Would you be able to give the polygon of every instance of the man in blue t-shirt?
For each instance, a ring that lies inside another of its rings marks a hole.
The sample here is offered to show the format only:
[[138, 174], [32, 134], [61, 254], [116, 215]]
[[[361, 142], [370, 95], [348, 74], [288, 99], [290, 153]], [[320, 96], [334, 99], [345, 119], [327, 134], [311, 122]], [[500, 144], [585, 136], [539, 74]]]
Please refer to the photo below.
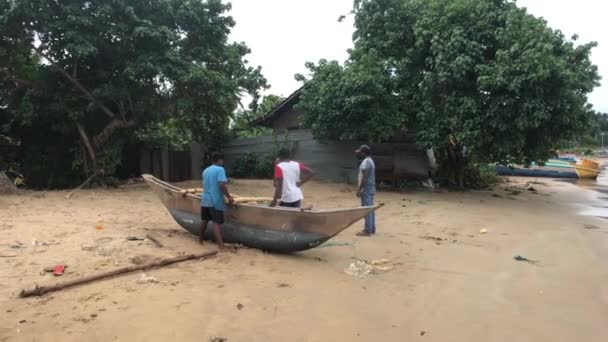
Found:
[[201, 195], [201, 217], [202, 223], [199, 237], [199, 241], [202, 245], [205, 231], [209, 221], [212, 221], [215, 238], [220, 251], [233, 250], [228, 248], [224, 245], [221, 230], [221, 226], [224, 222], [224, 211], [225, 205], [224, 196], [230, 205], [235, 202], [229, 193], [227, 187], [227, 180], [224, 168], [223, 169], [224, 157], [222, 153], [213, 153], [212, 158], [213, 165], [206, 168], [202, 173], [203, 191]]
[[[374, 196], [376, 192], [375, 167], [375, 163], [371, 157], [371, 148], [367, 145], [361, 145], [355, 152], [357, 157], [361, 162], [359, 170], [357, 197], [361, 197], [361, 206], [374, 206]], [[372, 210], [365, 218], [364, 230], [355, 234], [359, 236], [369, 236], [376, 233], [375, 214]]]

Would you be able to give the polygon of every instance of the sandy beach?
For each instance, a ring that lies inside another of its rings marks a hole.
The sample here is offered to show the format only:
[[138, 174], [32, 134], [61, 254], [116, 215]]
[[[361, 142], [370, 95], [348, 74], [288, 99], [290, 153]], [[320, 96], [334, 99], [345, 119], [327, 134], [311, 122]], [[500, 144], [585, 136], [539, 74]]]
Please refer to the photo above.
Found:
[[[378, 235], [370, 238], [354, 237], [363, 223], [358, 223], [319, 248], [291, 255], [272, 254], [252, 249], [239, 249], [237, 254], [226, 253], [204, 261], [189, 261], [145, 272], [159, 282], [141, 281], [143, 272], [100, 281], [35, 298], [18, 299], [20, 289], [77, 278], [151, 259], [216, 249], [210, 242], [202, 246], [172, 220], [162, 205], [145, 184], [134, 184], [111, 190], [83, 190], [68, 200], [64, 191], [32, 192], [0, 197], [0, 341], [207, 341], [214, 335], [232, 341], [608, 341], [608, 220], [576, 214], [591, 203], [601, 208], [602, 199], [596, 192], [563, 182], [514, 179], [487, 192], [380, 192], [376, 198], [386, 206], [377, 212]], [[319, 208], [356, 206], [358, 202], [351, 186], [314, 182], [305, 186], [305, 202]], [[272, 187], [271, 181], [235, 180], [230, 186], [232, 191], [242, 195], [270, 196]], [[387, 268], [360, 278], [343, 272], [354, 261], [388, 259]], [[42, 270], [57, 264], [69, 265], [60, 279]], [[165, 245], [161, 249], [147, 239], [130, 241], [126, 237], [143, 238], [151, 233]], [[516, 254], [539, 262], [535, 264], [513, 259]], [[100, 219], [104, 229], [94, 228]]]

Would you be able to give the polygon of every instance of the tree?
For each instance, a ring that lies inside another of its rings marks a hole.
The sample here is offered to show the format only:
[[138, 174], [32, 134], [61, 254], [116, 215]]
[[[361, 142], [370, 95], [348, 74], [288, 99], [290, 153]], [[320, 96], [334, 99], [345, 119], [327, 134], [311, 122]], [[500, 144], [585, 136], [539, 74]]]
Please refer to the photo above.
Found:
[[298, 107], [305, 112], [305, 120], [319, 139], [362, 139], [379, 142], [405, 129], [416, 132], [419, 145], [437, 150], [457, 183], [464, 186], [463, 173], [468, 164], [484, 162], [523, 163], [544, 159], [558, 142], [572, 137], [586, 128], [590, 120], [591, 109], [586, 97], [598, 83], [597, 67], [590, 62], [590, 53], [595, 43], [576, 45], [577, 36], [567, 40], [560, 31], [551, 29], [544, 20], [534, 17], [509, 0], [356, 0], [354, 8], [355, 22], [354, 47], [343, 67], [334, 61], [309, 64], [310, 76]]
[[269, 113], [279, 104], [285, 99], [277, 95], [269, 94], [271, 95], [264, 96], [260, 102], [256, 98], [249, 104], [249, 109], [236, 112], [233, 119], [232, 130], [234, 137], [238, 137], [242, 138], [259, 136], [272, 134], [272, 130], [270, 128], [260, 127], [252, 127], [251, 122]]
[[599, 129], [599, 133], [604, 132], [608, 133], [608, 113], [597, 113], [596, 119], [598, 124], [597, 125]]
[[53, 1], [31, 0], [0, 0], [0, 73], [3, 77], [0, 99], [6, 130], [20, 136], [31, 157], [48, 154], [47, 145], [59, 146], [62, 160], [67, 159], [86, 173], [111, 173], [120, 160], [122, 146], [137, 130], [141, 139], [151, 143], [181, 145], [193, 141], [199, 141], [207, 145], [220, 143], [228, 131], [229, 120], [243, 93], [254, 95], [266, 84], [259, 68], [249, 67], [243, 57], [250, 52], [245, 43], [228, 43], [228, 34], [235, 23], [227, 13], [231, 6], [218, 0], [196, 1], [181, 0]]
[[564, 141], [560, 146], [562, 148], [569, 149], [574, 148], [578, 149], [582, 148], [589, 149], [602, 145], [602, 133], [608, 132], [608, 114], [593, 111], [591, 115], [589, 126], [584, 132], [573, 139]]

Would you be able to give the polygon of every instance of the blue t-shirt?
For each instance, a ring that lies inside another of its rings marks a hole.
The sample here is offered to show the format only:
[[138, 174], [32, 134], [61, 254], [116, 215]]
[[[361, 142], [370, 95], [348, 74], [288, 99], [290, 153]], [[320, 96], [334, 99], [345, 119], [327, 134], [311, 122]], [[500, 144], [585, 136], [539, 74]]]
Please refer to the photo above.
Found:
[[375, 163], [371, 157], [366, 157], [361, 163], [359, 167], [359, 185], [361, 185], [362, 180], [363, 176], [363, 172], [366, 171], [368, 175], [366, 183], [362, 185], [362, 192], [365, 194], [375, 194], [376, 190], [375, 169]]
[[223, 211], [225, 206], [224, 196], [220, 188], [220, 183], [227, 183], [227, 180], [224, 168], [216, 165], [212, 165], [205, 169], [202, 174], [203, 192], [201, 196], [201, 207], [212, 207], [217, 210]]

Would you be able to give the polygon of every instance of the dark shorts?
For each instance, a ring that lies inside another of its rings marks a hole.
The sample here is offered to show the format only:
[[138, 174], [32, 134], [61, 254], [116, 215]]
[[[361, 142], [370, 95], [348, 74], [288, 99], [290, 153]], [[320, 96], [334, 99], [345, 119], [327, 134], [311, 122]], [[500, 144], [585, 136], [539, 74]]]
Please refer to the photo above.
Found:
[[282, 202], [282, 200], [279, 204], [279, 206], [283, 207], [300, 208], [301, 206], [301, 200], [297, 200], [299, 201], [289, 203], [287, 202]]
[[224, 212], [222, 211], [216, 210], [215, 208], [211, 207], [201, 207], [201, 220], [204, 221], [211, 221], [218, 224], [223, 224], [224, 222]]

